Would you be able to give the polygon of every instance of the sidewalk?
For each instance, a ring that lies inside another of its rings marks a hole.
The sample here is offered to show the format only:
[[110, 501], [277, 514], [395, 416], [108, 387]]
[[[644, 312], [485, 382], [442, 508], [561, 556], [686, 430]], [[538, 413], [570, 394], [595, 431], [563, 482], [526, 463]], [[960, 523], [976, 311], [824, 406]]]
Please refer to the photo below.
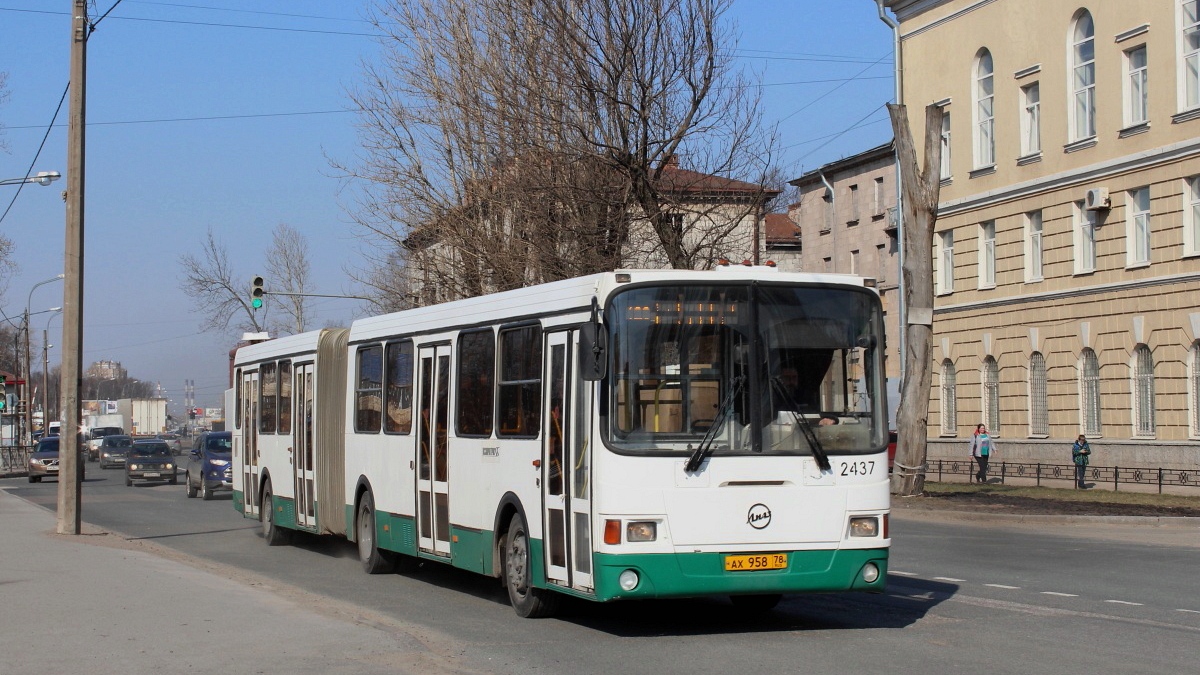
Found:
[[48, 673], [88, 673], [92, 675], [144, 675], [180, 672], [226, 674], [241, 672], [287, 675], [364, 675], [406, 673], [459, 674], [449, 640], [386, 617], [366, 614], [357, 608], [212, 562], [199, 560], [144, 541], [129, 541], [85, 524], [82, 536], [55, 535], [56, 516], [0, 489], [0, 670], [7, 675], [44, 675]]

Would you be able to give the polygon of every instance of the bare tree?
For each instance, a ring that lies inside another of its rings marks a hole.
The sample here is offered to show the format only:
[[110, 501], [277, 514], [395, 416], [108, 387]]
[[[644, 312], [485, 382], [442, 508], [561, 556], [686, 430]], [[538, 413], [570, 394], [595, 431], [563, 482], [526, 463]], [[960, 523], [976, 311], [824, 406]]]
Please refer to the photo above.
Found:
[[310, 293], [309, 278], [310, 266], [308, 256], [308, 242], [305, 236], [291, 226], [280, 223], [273, 232], [272, 244], [267, 254], [266, 268], [268, 273], [269, 290], [286, 294], [271, 295], [270, 300], [277, 305], [285, 316], [272, 323], [272, 328], [279, 334], [297, 334], [307, 330], [308, 318], [308, 299], [303, 294]]
[[207, 232], [199, 254], [186, 253], [180, 256], [179, 261], [185, 273], [180, 288], [197, 302], [203, 315], [202, 328], [206, 330], [228, 331], [231, 325], [238, 331], [262, 332], [266, 323], [266, 311], [260, 318], [248, 302], [250, 278], [234, 278], [229, 261], [228, 251], [224, 244], [216, 239], [211, 227]]
[[[355, 210], [371, 268], [404, 263], [411, 266], [407, 302], [423, 304], [430, 288], [453, 297], [607, 270], [652, 250], [670, 267], [706, 266], [743, 218], [761, 212], [767, 191], [738, 202], [735, 209], [715, 206], [713, 177], [743, 177], [761, 186], [768, 172], [776, 137], [762, 131], [757, 92], [732, 65], [733, 36], [722, 19], [730, 0], [379, 0], [374, 24], [385, 38], [381, 64], [364, 66], [364, 81], [351, 95], [358, 112], [363, 152], [354, 165], [334, 163], [350, 178], [366, 184]], [[397, 277], [370, 269], [356, 277], [370, 287]], [[449, 249], [433, 258], [420, 255], [431, 247]], [[635, 236], [641, 226], [650, 236]]]
[[927, 453], [927, 436], [931, 382], [932, 332], [934, 296], [931, 252], [940, 190], [940, 166], [941, 158], [940, 135], [944, 111], [940, 106], [926, 106], [923, 169], [918, 164], [905, 106], [888, 104], [894, 134], [902, 186], [903, 247], [907, 253], [902, 271], [905, 284], [905, 306], [907, 310], [907, 325], [900, 328], [905, 332], [905, 376], [901, 384], [901, 396], [897, 416], [897, 452], [892, 480], [892, 493], [913, 497], [923, 492]]

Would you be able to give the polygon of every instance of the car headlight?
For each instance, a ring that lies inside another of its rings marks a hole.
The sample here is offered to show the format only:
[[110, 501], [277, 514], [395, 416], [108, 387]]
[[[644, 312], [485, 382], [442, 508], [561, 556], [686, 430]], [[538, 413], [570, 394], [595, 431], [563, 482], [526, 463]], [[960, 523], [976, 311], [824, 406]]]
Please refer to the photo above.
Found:
[[30, 458], [30, 462], [32, 465], [36, 465], [40, 466], [43, 465], [43, 460], [36, 458]]
[[208, 461], [211, 466], [219, 468], [223, 468], [229, 464], [229, 461], [225, 460], [211, 459]]
[[170, 470], [174, 469], [174, 466], [170, 463], [166, 463], [168, 464], [164, 465], [164, 470]]
[[138, 465], [136, 464], [130, 464], [129, 466], [130, 470], [136, 470], [138, 469]]

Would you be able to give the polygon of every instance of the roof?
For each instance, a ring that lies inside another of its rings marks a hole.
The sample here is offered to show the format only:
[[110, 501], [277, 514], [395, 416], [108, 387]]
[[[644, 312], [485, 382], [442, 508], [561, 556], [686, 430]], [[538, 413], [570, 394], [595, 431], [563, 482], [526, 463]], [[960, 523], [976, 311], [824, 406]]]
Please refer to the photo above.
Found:
[[764, 217], [765, 237], [768, 244], [779, 242], [792, 243], [799, 240], [801, 233], [799, 226], [794, 223], [786, 213], [769, 213]]
[[777, 196], [781, 191], [756, 184], [680, 168], [672, 159], [663, 167], [658, 183], [659, 189], [676, 194], [696, 194], [736, 196], [753, 196], [761, 194], [768, 197]]
[[884, 144], [833, 162], [828, 163], [816, 169], [806, 172], [799, 178], [789, 181], [789, 185], [798, 186], [812, 182], [820, 182], [822, 173], [828, 174], [894, 156], [894, 143], [890, 141]]

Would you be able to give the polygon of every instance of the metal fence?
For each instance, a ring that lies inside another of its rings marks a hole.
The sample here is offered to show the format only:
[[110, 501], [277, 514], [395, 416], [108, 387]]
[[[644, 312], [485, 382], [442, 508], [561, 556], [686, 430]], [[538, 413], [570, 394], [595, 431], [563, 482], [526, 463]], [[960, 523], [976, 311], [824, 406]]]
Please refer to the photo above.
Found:
[[[1098, 487], [1111, 485], [1116, 492], [1121, 484], [1132, 484], [1156, 486], [1161, 494], [1164, 486], [1200, 487], [1200, 470], [1130, 467], [1109, 467], [1089, 465], [1084, 478]], [[1044, 480], [1068, 480], [1073, 482], [1075, 478], [1075, 464], [1000, 462], [989, 465], [988, 476], [999, 476], [1001, 485], [1008, 478], [1034, 479], [1039, 487]], [[978, 470], [976, 462], [969, 460], [935, 460], [929, 463], [927, 476], [936, 474], [940, 482], [943, 475], [957, 475], [974, 476]]]
[[32, 451], [32, 446], [6, 446], [0, 448], [0, 475], [6, 475], [27, 472], [28, 466], [28, 458]]

